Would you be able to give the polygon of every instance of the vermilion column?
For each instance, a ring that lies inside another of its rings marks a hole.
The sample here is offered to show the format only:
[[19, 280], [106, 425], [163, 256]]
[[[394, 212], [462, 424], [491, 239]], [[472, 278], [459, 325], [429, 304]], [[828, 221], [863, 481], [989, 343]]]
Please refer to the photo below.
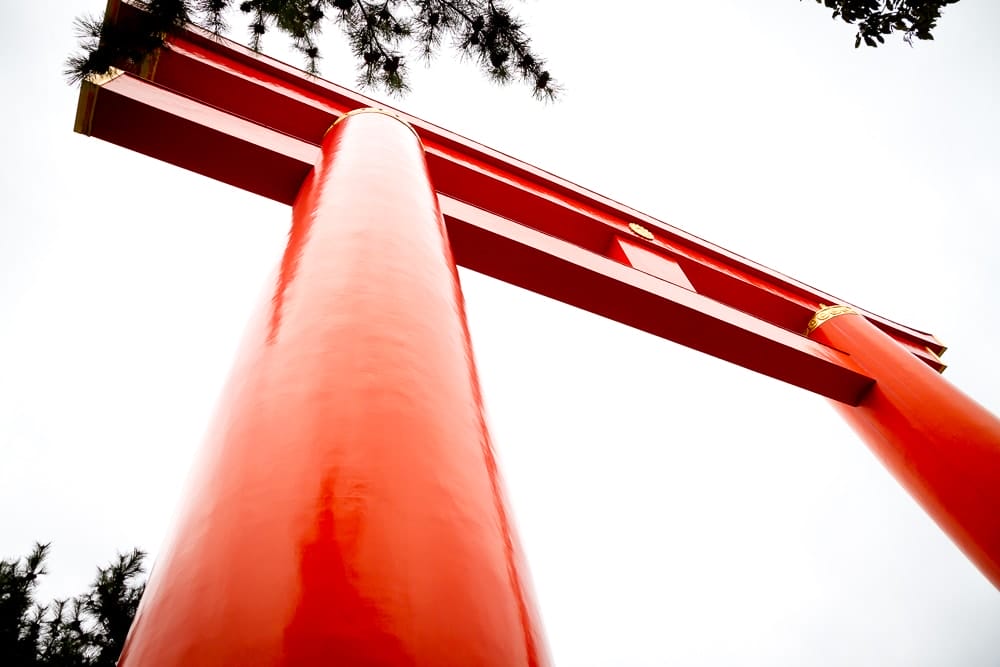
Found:
[[900, 482], [996, 587], [1000, 588], [1000, 420], [962, 392], [849, 307], [837, 306], [821, 309], [809, 324], [807, 336], [850, 354], [861, 370], [877, 381], [856, 407], [834, 402], [834, 406]]
[[290, 240], [277, 278], [246, 338], [173, 537], [158, 560], [121, 659], [123, 667], [287, 665], [519, 667], [549, 664], [544, 640], [484, 418], [457, 275], [419, 140], [408, 125], [382, 112], [351, 113], [326, 135], [318, 163], [295, 202]]

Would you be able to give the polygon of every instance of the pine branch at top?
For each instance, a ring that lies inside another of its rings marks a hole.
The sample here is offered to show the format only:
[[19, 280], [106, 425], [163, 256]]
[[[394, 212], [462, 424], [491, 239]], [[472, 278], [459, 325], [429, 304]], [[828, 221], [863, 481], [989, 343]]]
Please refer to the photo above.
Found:
[[[126, 29], [86, 17], [76, 20], [81, 50], [68, 59], [66, 73], [73, 82], [107, 73], [111, 67], [134, 68], [164, 43], [165, 36], [178, 31], [189, 22], [198, 23], [219, 34], [227, 29], [225, 14], [237, 7], [246, 19], [250, 46], [259, 51], [264, 35], [274, 30], [284, 34], [304, 57], [307, 70], [317, 74], [321, 51], [318, 43], [324, 26], [332, 25], [344, 35], [357, 61], [359, 86], [377, 88], [399, 95], [409, 89], [408, 65], [411, 57], [429, 62], [445, 45], [452, 45], [490, 79], [500, 84], [525, 83], [536, 98], [550, 101], [561, 90], [534, 49], [523, 23], [503, 0], [147, 0], [146, 11], [136, 25]], [[944, 7], [960, 0], [815, 0], [833, 11], [833, 16], [858, 27], [854, 47], [884, 45], [886, 36], [901, 32], [904, 41], [912, 45], [913, 38], [931, 41]]]
[[341, 31], [358, 61], [359, 85], [399, 94], [409, 89], [409, 56], [428, 61], [449, 43], [475, 63], [491, 80], [503, 84], [514, 82], [527, 84], [533, 96], [544, 101], [556, 98], [560, 88], [545, 67], [545, 60], [536, 53], [522, 23], [503, 0], [149, 0], [139, 21], [127, 30], [88, 16], [76, 21], [81, 50], [67, 60], [66, 75], [74, 82], [109, 73], [110, 67], [134, 68], [164, 43], [165, 36], [180, 31], [187, 22], [200, 24], [219, 35], [228, 28], [224, 17], [231, 8], [238, 8], [248, 22], [250, 48], [260, 50], [264, 35], [275, 30], [289, 38], [293, 47], [303, 55], [308, 72], [317, 73], [321, 52], [318, 43], [324, 26], [332, 25]]

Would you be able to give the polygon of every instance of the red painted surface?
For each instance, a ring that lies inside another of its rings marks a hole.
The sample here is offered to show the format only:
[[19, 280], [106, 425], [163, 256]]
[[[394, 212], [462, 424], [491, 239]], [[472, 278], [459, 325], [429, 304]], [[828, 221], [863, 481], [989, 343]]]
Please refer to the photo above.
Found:
[[218, 665], [547, 666], [544, 641], [484, 417], [456, 271], [419, 142], [405, 125], [382, 114], [368, 113], [348, 118], [327, 135], [319, 160], [295, 201], [290, 241], [276, 279], [246, 337], [176, 531], [154, 569], [120, 664], [126, 667]]
[[614, 237], [607, 253], [609, 257], [621, 263], [684, 288], [695, 291], [692, 285], [675, 259], [665, 254], [655, 252], [635, 241], [620, 237]]
[[[654, 245], [640, 238], [630, 242], [630, 249], [646, 271], [634, 269], [623, 252], [618, 258], [611, 247], [603, 246], [596, 251], [463, 202], [438, 191], [458, 264], [525, 288], [834, 399], [854, 403], [872, 380], [856, 369], [847, 355], [800, 336], [803, 321], [797, 321], [795, 332], [675, 283], [667, 268], [679, 270], [678, 262], [654, 252]], [[91, 135], [192, 170], [224, 182], [290, 203], [295, 199], [292, 184], [302, 183], [320, 149], [298, 139], [223, 112], [126, 73], [98, 88], [85, 88], [84, 105], [90, 110], [88, 124], [80, 129]]]
[[824, 322], [810, 337], [850, 353], [857, 365], [877, 381], [856, 408], [839, 403], [832, 404], [897, 479], [989, 579], [1000, 589], [1000, 420], [911, 355], [862, 316], [847, 313]]
[[[837, 299], [678, 229], [505, 155], [407, 115], [424, 146], [398, 121], [374, 113], [350, 117], [323, 139], [328, 124], [353, 109], [375, 105], [369, 99], [189, 26], [149, 66], [82, 89], [76, 129], [293, 206], [293, 232], [274, 287], [250, 329], [173, 538], [158, 561], [122, 658], [121, 665], [546, 665], [547, 654], [484, 420], [452, 254], [465, 266], [832, 398], [842, 413], [904, 485], [996, 585], [1000, 579], [1000, 422], [937, 375], [944, 346], [932, 336], [869, 313], [835, 317], [806, 339], [798, 332], [819, 306]], [[109, 0], [108, 21], [126, 24], [137, 7]], [[649, 229], [652, 240], [630, 235], [631, 222]]]
[[613, 260], [445, 196], [439, 195], [456, 258], [464, 265], [503, 280], [741, 366], [853, 405], [870, 385], [873, 380], [859, 371], [848, 355], [720, 303], [702, 295]]
[[[604, 254], [616, 236], [629, 236], [628, 223], [639, 223], [655, 234], [654, 241], [637, 240], [646, 249], [678, 264], [696, 291], [720, 303], [786, 330], [798, 332], [821, 304], [838, 303], [838, 299], [647, 215], [451, 132], [400, 112], [416, 129], [424, 142], [430, 171], [438, 192], [595, 253]], [[213, 110], [253, 123], [291, 141], [317, 145], [329, 123], [351, 109], [380, 105], [355, 92], [317, 78], [192, 26], [172, 39], [155, 64], [141, 70], [142, 77], [176, 94], [177, 102], [162, 109], [186, 111], [187, 103], [198, 102]], [[201, 147], [181, 134], [163, 140], [171, 143], [172, 151], [150, 154], [280, 201], [290, 201], [298, 190], [293, 169], [273, 175], [267, 168], [254, 169], [231, 162], [232, 176], [221, 172]], [[943, 371], [939, 357], [945, 347], [932, 336], [865, 311], [867, 317], [930, 366]], [[125, 2], [111, 0], [108, 11], [114, 21], [127, 23], [138, 9]], [[132, 135], [148, 134], [145, 123], [129, 122]], [[187, 147], [189, 154], [174, 160], [181, 147]], [[143, 137], [131, 136], [129, 141], [144, 142]], [[129, 116], [116, 115], [113, 123]]]

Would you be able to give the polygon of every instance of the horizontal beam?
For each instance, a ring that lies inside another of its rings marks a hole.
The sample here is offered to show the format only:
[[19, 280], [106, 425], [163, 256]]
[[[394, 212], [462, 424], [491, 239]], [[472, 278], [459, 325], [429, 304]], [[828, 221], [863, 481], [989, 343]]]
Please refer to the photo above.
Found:
[[82, 87], [75, 130], [80, 133], [96, 137], [280, 202], [290, 204], [315, 162], [319, 148], [183, 96], [125, 72], [119, 72], [100, 83], [85, 82]]
[[[849, 356], [687, 288], [632, 267], [596, 252], [440, 193], [439, 197], [457, 262], [462, 266], [597, 314], [853, 406], [873, 381], [854, 367]], [[126, 72], [98, 84], [84, 83], [77, 130], [289, 205], [318, 156], [317, 147], [301, 139], [251, 122], [189, 98]]]
[[[790, 331], [801, 331], [818, 307], [843, 301], [662, 222], [536, 168], [401, 112], [396, 112], [414, 126], [425, 145], [432, 177], [438, 191], [596, 252], [605, 252], [617, 234], [631, 234], [629, 225], [640, 224], [653, 236], [637, 241], [680, 266], [696, 291]], [[369, 98], [317, 78], [192, 26], [179, 36], [172, 37], [168, 47], [138, 73], [144, 77], [178, 93], [316, 146], [331, 123], [351, 109], [380, 105]], [[946, 368], [939, 358], [946, 348], [934, 336], [894, 322], [855, 306], [858, 311], [931, 367], [940, 371]], [[138, 9], [126, 3], [118, 3], [117, 20], [124, 21]]]
[[457, 263], [476, 271], [619, 322], [757, 372], [854, 406], [874, 381], [856, 369], [848, 355], [771, 324], [672, 283], [444, 195], [438, 195]]

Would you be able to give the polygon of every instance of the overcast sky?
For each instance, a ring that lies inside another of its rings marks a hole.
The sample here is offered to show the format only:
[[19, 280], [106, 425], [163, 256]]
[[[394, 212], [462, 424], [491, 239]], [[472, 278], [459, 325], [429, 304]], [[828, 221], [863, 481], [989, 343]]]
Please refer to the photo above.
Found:
[[[1000, 595], [905, 494], [822, 398], [470, 272], [461, 273], [490, 419], [554, 657], [560, 665], [805, 665], [995, 666], [1000, 664]], [[561, 104], [541, 106], [522, 89], [493, 89], [470, 67], [441, 58], [430, 71], [415, 70], [414, 92], [395, 106], [590, 188], [881, 315], [935, 334], [949, 346], [947, 378], [996, 413], [1000, 411], [997, 289], [1000, 284], [1000, 46], [1000, 6], [993, 0], [965, 0], [947, 10], [933, 42], [853, 50], [853, 31], [812, 1], [760, 0], [609, 2], [534, 0], [521, 5], [538, 47], [568, 90]], [[250, 311], [284, 245], [289, 209], [72, 132], [77, 94], [61, 78], [62, 61], [73, 45], [72, 16], [103, 10], [104, 0], [7, 2], [0, 34], [2, 145], [0, 227], [0, 558], [25, 554], [36, 539], [54, 544], [43, 597], [78, 594], [116, 551], [138, 546], [156, 555]], [[350, 85], [355, 75], [331, 31], [323, 76]]]

